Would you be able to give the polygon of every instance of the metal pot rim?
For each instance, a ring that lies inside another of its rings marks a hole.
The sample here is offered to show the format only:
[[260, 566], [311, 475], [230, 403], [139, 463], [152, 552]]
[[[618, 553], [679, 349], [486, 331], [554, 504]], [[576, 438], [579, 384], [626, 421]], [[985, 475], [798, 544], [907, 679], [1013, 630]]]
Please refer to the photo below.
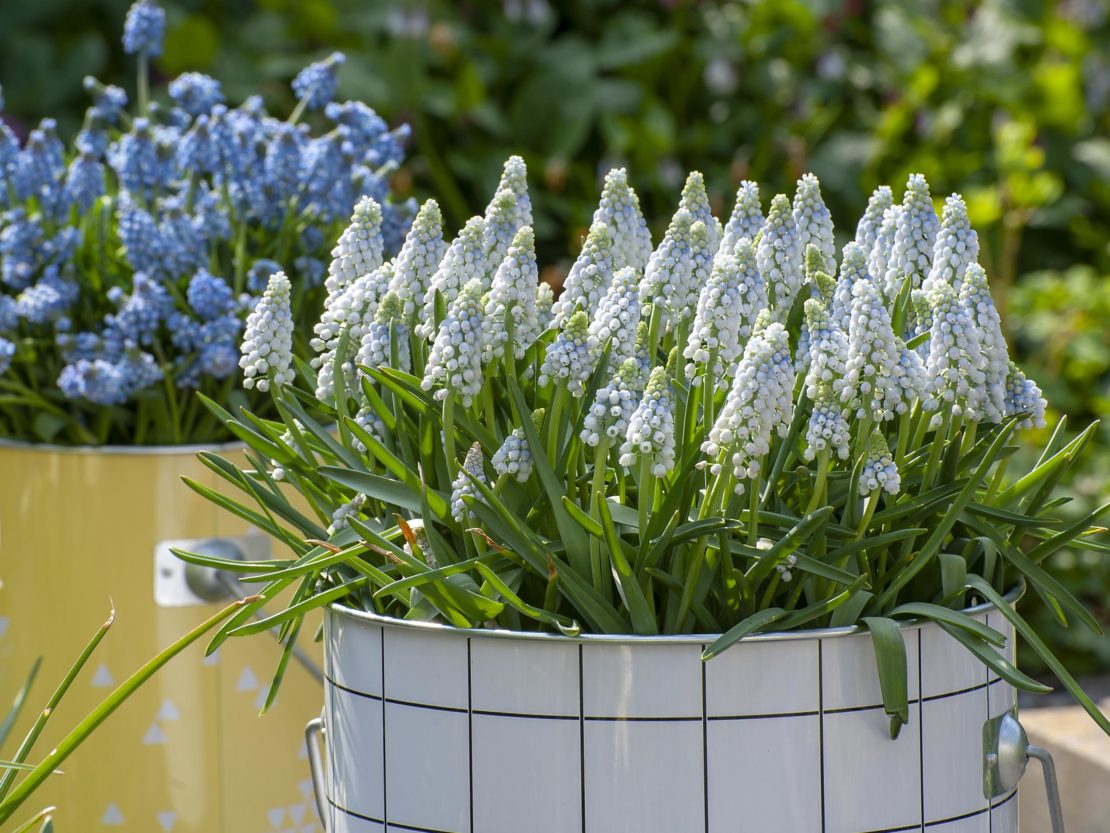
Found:
[[[582, 634], [572, 637], [551, 633], [515, 631], [507, 629], [459, 628], [444, 623], [404, 620], [358, 610], [333, 602], [328, 608], [330, 613], [361, 622], [439, 634], [452, 633], [470, 637], [569, 642], [639, 645], [664, 644], [670, 645], [681, 644], [709, 645], [721, 634], [692, 634], [649, 636], [628, 634]], [[867, 630], [859, 626], [776, 632], [755, 633], [744, 638], [744, 642], [773, 642], [843, 637], [863, 633]], [[1026, 588], [1024, 579], [1002, 597], [1012, 607], [1023, 595]], [[984, 603], [962, 610], [966, 615], [977, 615], [996, 609], [992, 603]], [[920, 619], [908, 619], [899, 623], [904, 631], [930, 624]]]

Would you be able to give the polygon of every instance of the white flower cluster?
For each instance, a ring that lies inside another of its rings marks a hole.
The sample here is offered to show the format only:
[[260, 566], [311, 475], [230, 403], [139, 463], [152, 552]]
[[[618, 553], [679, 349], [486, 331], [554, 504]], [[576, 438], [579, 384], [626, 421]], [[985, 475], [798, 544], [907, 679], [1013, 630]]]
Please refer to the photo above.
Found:
[[886, 271], [882, 277], [884, 290], [889, 301], [894, 302], [908, 277], [912, 282], [912, 289], [920, 288], [930, 269], [939, 226], [939, 222], [933, 206], [928, 184], [922, 175], [914, 174], [908, 180], [890, 255], [886, 262]]
[[626, 436], [630, 420], [638, 405], [641, 391], [643, 375], [639, 362], [633, 357], [624, 360], [609, 381], [597, 391], [594, 401], [584, 418], [582, 431], [580, 436], [583, 442], [592, 447], [599, 446], [603, 433], [610, 441]]
[[409, 340], [409, 328], [404, 322], [402, 302], [394, 292], [390, 291], [380, 301], [374, 320], [363, 335], [356, 359], [357, 364], [372, 367], [392, 367], [409, 373], [411, 367], [411, 354]]
[[487, 263], [484, 247], [485, 220], [481, 217], [474, 217], [469, 220], [456, 238], [451, 242], [431, 279], [422, 301], [422, 311], [416, 326], [416, 334], [424, 339], [435, 336], [436, 295], [440, 296], [446, 308], [454, 301], [462, 288], [472, 280], [478, 280], [480, 285], [484, 285], [486, 279]]
[[885, 213], [893, 204], [893, 192], [889, 186], [883, 185], [875, 189], [870, 198], [864, 214], [857, 224], [854, 241], [861, 249], [866, 256], [874, 248]]
[[510, 476], [522, 483], [527, 481], [531, 474], [533, 466], [533, 460], [530, 448], [527, 442], [523, 429], [515, 428], [507, 437], [491, 458], [491, 464], [499, 476]]
[[790, 202], [785, 196], [780, 194], [773, 199], [767, 219], [761, 232], [756, 252], [759, 271], [763, 277], [776, 320], [784, 321], [804, 282], [804, 249]]
[[579, 255], [564, 282], [562, 294], [552, 307], [555, 326], [563, 327], [574, 313], [581, 310], [589, 315], [604, 295], [613, 277], [612, 239], [607, 225], [597, 221], [591, 228]]
[[552, 382], [564, 383], [573, 396], [580, 397], [585, 394], [585, 385], [594, 368], [590, 350], [589, 327], [589, 319], [584, 311], [579, 310], [570, 319], [547, 350], [540, 372], [538, 381], [542, 385]]
[[977, 234], [970, 226], [966, 205], [961, 195], [953, 194], [947, 198], [933, 249], [931, 267], [923, 285], [926, 289], [937, 283], [945, 283], [960, 291], [964, 275], [968, 267], [978, 262], [979, 244]]
[[746, 180], [741, 182], [737, 191], [733, 211], [723, 231], [719, 254], [732, 254], [741, 240], [746, 238], [750, 241], [755, 239], [764, 223], [760, 200], [759, 184]]
[[864, 497], [876, 490], [880, 489], [891, 495], [897, 494], [900, 489], [900, 476], [885, 439], [880, 431], [876, 429], [871, 434], [859, 482], [859, 494]]
[[833, 271], [835, 264], [835, 255], [834, 228], [831, 215], [823, 200], [818, 179], [810, 172], [798, 180], [792, 208], [792, 215], [798, 230], [801, 248], [804, 252], [808, 246], [813, 245], [824, 259], [823, 271], [828, 272]]
[[469, 448], [462, 466], [452, 484], [452, 490], [450, 501], [452, 516], [456, 522], [463, 523], [470, 512], [463, 498], [468, 497], [480, 498], [480, 494], [472, 479], [485, 483], [484, 462], [483, 455], [480, 444], [476, 442]]
[[666, 368], [657, 366], [652, 371], [639, 404], [629, 419], [625, 440], [620, 449], [620, 465], [631, 468], [639, 460], [646, 460], [654, 477], [662, 477], [673, 469], [675, 461], [675, 446], [674, 403], [670, 380]]
[[612, 357], [629, 355], [633, 347], [641, 316], [639, 297], [639, 280], [637, 272], [632, 267], [624, 267], [614, 276], [589, 325], [589, 347], [593, 361], [597, 360], [606, 346], [610, 346]]
[[364, 196], [356, 205], [349, 225], [340, 237], [331, 253], [332, 258], [325, 281], [328, 300], [333, 299], [359, 277], [377, 269], [383, 263], [383, 241], [381, 233], [382, 213], [380, 205], [369, 196]]
[[443, 238], [442, 215], [436, 200], [428, 200], [422, 206], [414, 219], [405, 241], [395, 260], [393, 273], [388, 289], [402, 302], [402, 317], [409, 326], [414, 325], [433, 277], [446, 252], [446, 244]]
[[505, 255], [518, 230], [533, 223], [531, 203], [527, 186], [526, 167], [522, 157], [512, 155], [505, 163], [499, 184], [488, 206], [484, 216], [483, 239], [484, 252], [489, 268], [494, 268]]
[[623, 168], [609, 170], [605, 178], [599, 204], [593, 216], [593, 224], [602, 223], [609, 229], [612, 242], [612, 267], [615, 272], [628, 266], [639, 272], [645, 268], [653, 248], [649, 228], [641, 212], [638, 196], [628, 184], [627, 173]]
[[943, 409], [958, 417], [965, 415], [974, 420], [984, 417], [985, 401], [985, 376], [981, 362], [982, 345], [979, 331], [968, 309], [960, 303], [956, 291], [948, 284], [940, 283], [933, 286], [925, 293], [931, 309], [932, 321], [925, 371], [928, 378], [928, 392], [924, 407], [931, 412]]
[[[329, 301], [311, 342], [318, 355], [318, 396], [331, 397], [335, 371], [357, 383], [357, 366], [385, 366], [422, 375], [422, 387], [440, 402], [452, 395], [463, 409], [505, 395], [502, 375], [515, 365], [522, 387], [544, 386], [560, 405], [559, 419], [582, 421], [577, 437], [585, 447], [616, 447], [622, 467], [647, 462], [654, 477], [665, 477], [676, 467], [676, 411], [703, 430], [701, 466], [735, 479], [737, 492], [762, 474], [776, 437], [785, 437], [794, 416], [796, 390], [804, 390], [805, 458], [862, 467], [864, 493], [898, 493], [899, 479], [886, 439], [896, 416], [926, 412], [933, 428], [952, 419], [995, 422], [1016, 414], [1025, 425], [1043, 425], [1045, 405], [1040, 389], [1011, 363], [964, 202], [952, 194], [938, 219], [924, 177], [911, 175], [900, 201], [886, 185], [876, 189], [837, 263], [832, 223], [816, 177], [803, 175], [792, 200], [776, 194], [764, 219], [758, 186], [741, 182], [727, 225], [716, 220], [702, 175], [693, 173], [656, 249], [624, 169], [609, 171], [588, 233], [558, 296], [540, 277], [523, 161], [511, 158], [484, 215], [470, 219], [447, 246], [439, 207], [431, 200], [422, 207], [397, 257], [382, 264], [380, 210], [372, 201], [361, 201], [329, 271]], [[291, 382], [289, 282], [277, 274], [248, 323], [243, 362], [248, 387]], [[524, 482], [533, 475], [534, 461], [523, 428], [500, 424], [494, 407], [486, 426], [502, 440], [489, 462], [500, 477]], [[451, 500], [460, 521], [473, 484], [460, 473]], [[356, 419], [372, 436], [383, 436], [381, 420], [366, 406]], [[483, 456], [473, 448], [464, 469], [482, 476]], [[335, 366], [344, 333], [351, 344], [342, 369]]]
[[483, 323], [483, 286], [480, 278], [472, 278], [461, 290], [441, 323], [427, 360], [422, 386], [424, 390], [434, 390], [433, 397], [438, 400], [446, 399], [449, 392], [457, 393], [463, 406], [468, 407], [475, 396], [479, 394], [482, 385], [481, 338]]
[[530, 226], [523, 226], [517, 232], [505, 256], [495, 274], [485, 304], [485, 326], [482, 333], [482, 362], [487, 363], [502, 358], [512, 330], [513, 354], [517, 359], [523, 358], [526, 348], [542, 333], [537, 310], [537, 287], [539, 276], [536, 258], [534, 232]]
[[702, 246], [714, 253], [719, 249], [722, 236], [721, 222], [713, 215], [702, 172], [694, 171], [689, 174], [683, 188], [680, 199], [679, 210], [684, 210], [689, 213], [692, 223], [702, 222], [706, 228], [706, 240]]
[[[720, 455], [727, 455], [731, 460], [736, 480], [756, 478], [761, 473], [762, 458], [768, 453], [773, 435], [785, 436], [793, 411], [794, 366], [791, 359], [788, 333], [780, 322], [767, 323], [766, 311], [747, 345], [724, 405], [701, 448], [713, 463], [712, 472], [719, 473]], [[737, 492], [742, 491], [743, 483], [737, 483]]]
[[366, 501], [366, 495], [359, 493], [352, 500], [338, 507], [333, 513], [331, 522], [327, 529], [328, 535], [333, 535], [340, 530], [349, 526], [349, 518], [353, 515], [357, 515]]
[[[740, 326], [753, 319], [759, 308], [745, 307], [746, 299], [741, 289], [741, 266], [737, 257], [726, 253], [718, 256], [708, 280], [703, 287], [699, 299], [692, 329], [683, 354], [688, 361], [685, 368], [685, 376], [696, 386], [700, 384], [703, 374], [716, 381], [717, 386], [724, 387], [742, 352]], [[753, 271], [754, 261], [750, 243], [745, 238], [746, 278]], [[762, 281], [757, 284], [762, 290]]]
[[901, 359], [888, 311], [879, 288], [871, 281], [859, 281], [854, 285], [849, 327], [848, 350], [842, 399], [861, 419], [867, 417], [877, 421], [891, 420], [896, 413], [902, 413], [908, 405], [901, 400], [899, 385], [894, 378]]
[[290, 303], [290, 282], [283, 272], [277, 272], [269, 278], [267, 287], [255, 308], [246, 320], [239, 364], [244, 376], [243, 386], [248, 389], [256, 387], [261, 391], [269, 390], [271, 382], [279, 386], [291, 383], [295, 377], [292, 367], [292, 347], [293, 321]]

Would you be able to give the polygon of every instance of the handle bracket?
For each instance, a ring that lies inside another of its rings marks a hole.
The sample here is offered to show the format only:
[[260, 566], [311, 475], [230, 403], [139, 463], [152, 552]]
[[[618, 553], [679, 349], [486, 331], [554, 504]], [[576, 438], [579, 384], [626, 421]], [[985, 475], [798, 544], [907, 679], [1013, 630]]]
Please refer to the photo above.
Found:
[[991, 799], [1001, 796], [1015, 788], [1025, 772], [1030, 758], [1036, 758], [1041, 764], [1047, 797], [1052, 833], [1065, 833], [1061, 801], [1054, 762], [1050, 753], [1041, 747], [1030, 744], [1028, 736], [1017, 717], [1016, 708], [986, 722], [983, 729], [984, 769], [984, 796]]

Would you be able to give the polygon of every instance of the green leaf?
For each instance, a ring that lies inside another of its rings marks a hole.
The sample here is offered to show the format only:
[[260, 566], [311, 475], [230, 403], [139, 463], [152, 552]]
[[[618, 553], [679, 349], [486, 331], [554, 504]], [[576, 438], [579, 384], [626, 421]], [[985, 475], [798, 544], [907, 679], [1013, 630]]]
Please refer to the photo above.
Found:
[[56, 744], [53, 750], [12, 791], [0, 804], [0, 823], [9, 820], [14, 813], [71, 754], [84, 743], [95, 730], [141, 686], [168, 662], [245, 604], [241, 600], [225, 608], [180, 638], [145, 664], [126, 680], [91, 712], [84, 720]]
[[542, 622], [558, 629], [563, 635], [573, 637], [580, 633], [580, 626], [573, 621], [533, 606], [526, 603], [496, 574], [492, 568], [483, 563], [478, 563], [476, 567], [480, 574], [491, 584], [510, 606], [527, 616]]
[[746, 576], [748, 581], [754, 586], [770, 575], [774, 568], [808, 540], [827, 520], [833, 511], [833, 506], [824, 506], [807, 515], [801, 520], [769, 550], [750, 567]]
[[909, 723], [909, 712], [907, 679], [908, 675], [906, 650], [901, 627], [893, 619], [882, 617], [863, 617], [862, 624], [870, 631], [876, 660], [879, 683], [885, 712], [890, 718], [890, 732], [892, 739], [897, 737], [903, 725]]
[[654, 635], [658, 633], [657, 623], [637, 578], [633, 573], [623, 549], [623, 544], [617, 533], [608, 509], [608, 504], [603, 495], [597, 494], [596, 505], [613, 572], [617, 582], [617, 587], [632, 619], [634, 632], [638, 634]]
[[745, 637], [761, 630], [781, 620], [787, 615], [787, 611], [777, 607], [764, 609], [753, 614], [731, 628], [719, 637], [702, 652], [702, 660], [708, 660], [720, 654], [728, 648]]
[[917, 603], [911, 602], [899, 606], [890, 612], [890, 617], [903, 616], [924, 619], [960, 628], [997, 647], [1003, 647], [1006, 641], [1004, 636], [994, 629], [962, 612], [929, 603]]
[[[524, 418], [520, 423], [532, 454], [534, 468], [550, 504], [559, 533], [565, 545], [569, 562], [580, 575], [590, 575], [590, 563], [589, 540], [584, 530], [572, 520], [563, 505], [564, 486], [555, 473], [530, 419]], [[516, 380], [509, 378], [507, 383], [518, 413], [531, 414]]]
[[1110, 735], [1110, 721], [1084, 691], [1079, 684], [1025, 620], [1012, 608], [998, 592], [980, 577], [972, 575], [968, 580], [968, 586], [993, 604], [1013, 625], [1015, 629], [1095, 721], [1104, 732]]

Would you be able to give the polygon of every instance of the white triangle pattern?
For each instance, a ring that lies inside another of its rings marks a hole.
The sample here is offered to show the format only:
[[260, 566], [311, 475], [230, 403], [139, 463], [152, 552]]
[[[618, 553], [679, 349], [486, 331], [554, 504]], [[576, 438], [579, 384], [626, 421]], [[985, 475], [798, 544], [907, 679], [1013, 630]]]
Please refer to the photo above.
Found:
[[101, 663], [95, 672], [91, 680], [92, 687], [102, 688], [111, 687], [114, 683], [114, 679], [112, 675], [105, 664]]
[[100, 820], [101, 826], [119, 826], [124, 824], [124, 817], [119, 805], [112, 801], [107, 807]]
[[167, 697], [162, 704], [157, 715], [157, 719], [163, 722], [178, 721], [181, 716], [180, 712], [172, 700]]
[[285, 814], [285, 809], [281, 807], [277, 807], [267, 811], [267, 815], [271, 828], [277, 829], [282, 822], [283, 822]]
[[165, 833], [170, 833], [175, 825], [177, 818], [177, 813], [174, 811], [164, 811], [157, 814], [157, 819], [160, 826]]
[[143, 738], [143, 745], [162, 745], [167, 742], [167, 738], [162, 728], [157, 721], [150, 725]]
[[218, 650], [210, 655], [204, 657], [201, 664], [204, 666], [214, 666], [218, 664], [219, 660], [219, 648]]
[[9, 627], [10, 623], [9, 617], [4, 616], [0, 618], [0, 637], [3, 637], [6, 633]]
[[288, 810], [293, 822], [299, 825], [303, 822], [306, 810], [307, 809], [305, 804], [297, 804], [289, 807]]
[[239, 692], [252, 691], [258, 688], [259, 684], [257, 678], [249, 665], [244, 667], [237, 682], [236, 690]]

